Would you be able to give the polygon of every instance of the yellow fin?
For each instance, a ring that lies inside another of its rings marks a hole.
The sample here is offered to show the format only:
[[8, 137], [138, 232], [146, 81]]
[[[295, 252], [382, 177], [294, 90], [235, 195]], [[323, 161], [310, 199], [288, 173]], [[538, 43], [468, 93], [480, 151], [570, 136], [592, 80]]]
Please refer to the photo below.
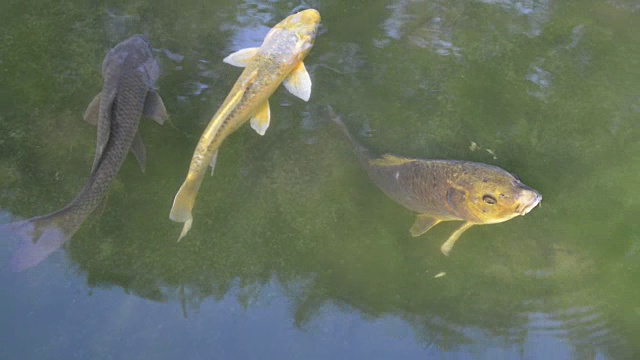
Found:
[[170, 219], [177, 222], [184, 222], [184, 225], [178, 240], [179, 241], [187, 234], [191, 227], [193, 219], [191, 212], [194, 204], [198, 185], [194, 181], [186, 180], [182, 185], [176, 195], [170, 213]]
[[256, 69], [252, 72], [251, 72], [243, 82], [241, 86], [243, 91], [247, 91], [245, 90], [256, 80], [258, 73], [258, 69]]
[[284, 87], [294, 95], [305, 101], [309, 100], [311, 93], [312, 82], [303, 62], [300, 62], [291, 72], [287, 78], [283, 81]]
[[267, 99], [263, 105], [259, 107], [258, 111], [256, 113], [251, 119], [251, 126], [260, 136], [264, 135], [270, 123], [270, 109], [269, 104]]
[[241, 74], [241, 77], [238, 81], [242, 80], [238, 90], [229, 94], [230, 98], [228, 98], [218, 110], [201, 136], [201, 141], [205, 141], [202, 139], [207, 139], [207, 141], [213, 141], [217, 132], [227, 116], [235, 109], [236, 105], [240, 102], [249, 86], [254, 82], [257, 77], [258, 71], [257, 69], [244, 77]]
[[448, 256], [452, 248], [457, 240], [459, 239], [460, 235], [475, 224], [470, 222], [465, 222], [461, 227], [457, 229], [441, 247], [441, 251], [444, 255]]
[[189, 231], [192, 225], [193, 218], [189, 218], [184, 224], [181, 232], [177, 241], [179, 242]]
[[254, 47], [252, 48], [248, 48], [242, 49], [231, 54], [224, 58], [223, 61], [224, 62], [234, 66], [241, 67], [246, 67], [250, 60], [258, 53], [259, 47]]
[[410, 230], [412, 236], [415, 237], [419, 236], [425, 233], [429, 230], [436, 225], [442, 221], [432, 217], [428, 215], [422, 214], [418, 214], [414, 223]]
[[383, 154], [382, 158], [378, 158], [369, 160], [369, 164], [373, 166], [395, 166], [400, 165], [414, 161], [414, 159], [410, 159], [396, 156], [389, 154]]
[[210, 163], [211, 171], [211, 176], [213, 176], [215, 167], [216, 166], [217, 158], [219, 150], [217, 149], [212, 156]]
[[240, 91], [236, 92], [225, 107], [220, 110], [218, 118], [223, 119], [231, 112], [240, 101], [244, 95], [249, 86], [254, 82], [258, 74], [258, 70], [256, 69], [244, 79], [240, 87]]

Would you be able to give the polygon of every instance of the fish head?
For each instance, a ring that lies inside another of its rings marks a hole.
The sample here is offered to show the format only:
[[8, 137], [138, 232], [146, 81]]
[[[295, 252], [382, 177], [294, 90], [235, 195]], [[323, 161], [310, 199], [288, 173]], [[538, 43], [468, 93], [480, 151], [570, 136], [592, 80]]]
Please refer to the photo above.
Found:
[[308, 9], [292, 14], [273, 27], [269, 34], [266, 36], [268, 37], [285, 32], [291, 39], [294, 45], [294, 49], [297, 56], [297, 60], [302, 60], [310, 51], [314, 43], [321, 19], [319, 12], [314, 9]]
[[153, 55], [152, 49], [150, 44], [142, 35], [134, 35], [118, 44], [107, 53], [103, 62], [102, 72], [104, 79], [122, 76], [121, 75], [126, 72], [139, 71], [143, 73], [150, 87], [152, 87], [159, 75], [159, 66]]
[[475, 163], [466, 163], [461, 166], [466, 167], [452, 182], [446, 197], [450, 207], [456, 210], [464, 220], [480, 224], [488, 224], [504, 222], [517, 216], [524, 216], [541, 202], [542, 197], [539, 192], [521, 182], [517, 177], [498, 167]]

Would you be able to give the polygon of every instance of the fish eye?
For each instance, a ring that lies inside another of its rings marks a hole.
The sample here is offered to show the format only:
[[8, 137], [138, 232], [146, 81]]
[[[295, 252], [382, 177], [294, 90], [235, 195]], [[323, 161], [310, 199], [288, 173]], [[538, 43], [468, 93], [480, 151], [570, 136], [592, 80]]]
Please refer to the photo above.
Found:
[[493, 196], [489, 195], [484, 195], [483, 197], [483, 201], [488, 204], [491, 205], [493, 205], [497, 203], [497, 201]]

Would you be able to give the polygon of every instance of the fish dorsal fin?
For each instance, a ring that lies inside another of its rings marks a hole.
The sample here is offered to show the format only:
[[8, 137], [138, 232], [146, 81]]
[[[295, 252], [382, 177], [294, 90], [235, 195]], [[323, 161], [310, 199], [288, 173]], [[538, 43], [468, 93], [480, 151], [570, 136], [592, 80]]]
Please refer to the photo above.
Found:
[[404, 164], [409, 163], [414, 161], [414, 159], [410, 159], [396, 156], [389, 154], [384, 154], [381, 158], [377, 158], [369, 160], [369, 164], [373, 166], [395, 166]]
[[459, 239], [460, 235], [475, 224], [470, 222], [465, 222], [462, 226], [457, 229], [441, 247], [441, 251], [444, 255], [448, 256], [456, 241]]
[[146, 97], [143, 111], [143, 115], [148, 118], [152, 119], [162, 126], [165, 120], [169, 118], [166, 108], [161, 98], [158, 93], [154, 90], [149, 90]]
[[436, 225], [442, 221], [431, 216], [423, 214], [418, 214], [414, 223], [410, 230], [412, 236], [415, 237], [419, 236], [425, 233], [429, 230]]
[[245, 78], [243, 80], [239, 88], [228, 101], [226, 100], [222, 107], [218, 111], [217, 115], [217, 119], [223, 119], [231, 113], [242, 98], [246, 92], [248, 88], [255, 80], [259, 71], [256, 69]]
[[250, 61], [257, 53], [259, 49], [258, 47], [254, 47], [250, 48], [247, 48], [239, 50], [229, 55], [223, 59], [223, 62], [227, 63], [234, 66], [241, 67], [246, 67]]
[[97, 129], [96, 150], [91, 172], [94, 172], [98, 166], [102, 158], [102, 155], [107, 144], [110, 136], [111, 122], [113, 105], [116, 97], [117, 91], [117, 87], [112, 87], [110, 91], [101, 93], [99, 103], [99, 107], [97, 125]]
[[309, 100], [311, 93], [312, 82], [303, 62], [300, 62], [291, 72], [288, 76], [283, 82], [286, 89], [294, 95], [305, 101]]
[[98, 93], [90, 103], [85, 112], [83, 118], [86, 122], [95, 126], [97, 125], [99, 116], [100, 105], [101, 93]]
[[216, 150], [212, 156], [211, 160], [210, 161], [211, 172], [211, 176], [213, 176], [217, 160], [219, 150]]
[[269, 126], [270, 122], [270, 109], [268, 100], [263, 103], [263, 105], [259, 107], [257, 112], [251, 119], [250, 123], [252, 128], [260, 135], [264, 135]]
[[142, 172], [145, 173], [146, 154], [146, 150], [145, 146], [143, 142], [139, 131], [137, 131], [134, 138], [132, 143], [130, 149], [138, 161], [141, 167]]

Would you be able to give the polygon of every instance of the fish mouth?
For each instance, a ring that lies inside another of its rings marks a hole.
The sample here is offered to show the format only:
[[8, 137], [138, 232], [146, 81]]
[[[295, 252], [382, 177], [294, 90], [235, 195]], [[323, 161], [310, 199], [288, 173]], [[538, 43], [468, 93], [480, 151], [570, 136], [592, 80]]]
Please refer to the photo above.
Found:
[[517, 209], [516, 207], [516, 212], [523, 216], [530, 212], [531, 210], [540, 204], [541, 204], [542, 196], [538, 193], [536, 193], [532, 200], [527, 204], [519, 205]]

